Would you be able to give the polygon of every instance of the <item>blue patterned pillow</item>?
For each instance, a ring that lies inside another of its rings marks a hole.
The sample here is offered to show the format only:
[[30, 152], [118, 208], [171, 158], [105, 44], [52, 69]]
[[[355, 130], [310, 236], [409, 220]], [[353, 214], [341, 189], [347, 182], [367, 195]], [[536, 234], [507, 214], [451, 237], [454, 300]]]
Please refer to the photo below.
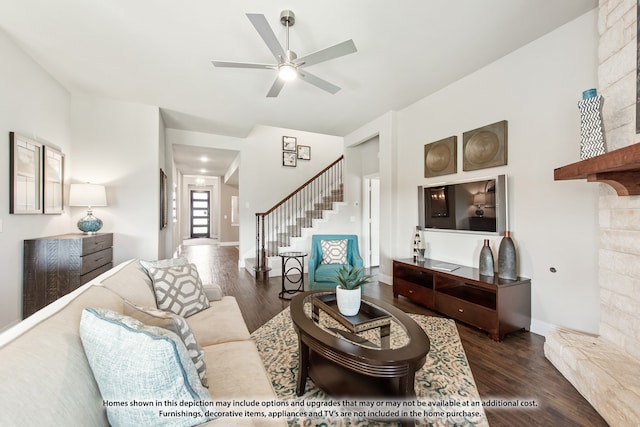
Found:
[[[204, 413], [214, 407], [207, 389], [203, 387], [185, 346], [177, 335], [165, 329], [146, 325], [130, 317], [105, 309], [85, 308], [82, 313], [80, 325], [80, 336], [91, 368], [100, 390], [110, 424], [114, 426], [135, 426], [168, 425], [179, 427], [203, 423], [212, 419]], [[180, 408], [181, 416], [162, 416], [161, 412], [175, 411]], [[162, 407], [164, 401], [175, 402], [176, 406]]]
[[348, 242], [345, 238], [341, 240], [321, 240], [320, 243], [322, 250], [322, 257], [321, 264], [347, 264], [347, 250]]
[[208, 388], [208, 382], [206, 376], [206, 364], [204, 360], [204, 351], [197, 341], [187, 321], [182, 317], [173, 313], [150, 307], [144, 307], [125, 301], [124, 304], [124, 314], [140, 321], [146, 325], [161, 327], [175, 333], [182, 341], [186, 347], [199, 375], [202, 385]]

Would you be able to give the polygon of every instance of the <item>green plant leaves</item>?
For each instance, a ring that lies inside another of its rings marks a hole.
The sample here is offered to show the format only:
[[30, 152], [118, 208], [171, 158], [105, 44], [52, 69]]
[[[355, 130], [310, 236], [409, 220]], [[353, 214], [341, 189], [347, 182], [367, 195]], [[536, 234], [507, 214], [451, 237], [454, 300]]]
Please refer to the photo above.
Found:
[[343, 266], [337, 271], [337, 275], [331, 279], [333, 281], [343, 288], [349, 290], [356, 289], [363, 285], [371, 282], [372, 275], [364, 275], [360, 276], [362, 271], [359, 267]]

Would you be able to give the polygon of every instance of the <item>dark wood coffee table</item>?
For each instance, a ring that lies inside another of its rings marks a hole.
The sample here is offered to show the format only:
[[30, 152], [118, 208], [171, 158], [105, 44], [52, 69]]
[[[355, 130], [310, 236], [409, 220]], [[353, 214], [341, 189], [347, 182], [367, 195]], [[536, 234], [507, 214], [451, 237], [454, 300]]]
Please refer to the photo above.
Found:
[[[307, 378], [311, 379], [315, 385], [333, 397], [402, 398], [415, 397], [414, 380], [416, 371], [424, 365], [430, 346], [429, 338], [421, 327], [404, 312], [386, 303], [367, 297], [362, 297], [364, 302], [389, 315], [392, 333], [390, 345], [383, 341], [381, 346], [372, 341], [371, 337], [363, 339], [349, 331], [337, 332], [333, 326], [320, 325], [314, 321], [314, 297], [334, 293], [326, 290], [301, 293], [293, 298], [290, 306], [291, 318], [299, 339], [299, 367], [296, 393], [301, 396], [304, 392]], [[376, 338], [373, 330], [369, 330], [374, 342]]]

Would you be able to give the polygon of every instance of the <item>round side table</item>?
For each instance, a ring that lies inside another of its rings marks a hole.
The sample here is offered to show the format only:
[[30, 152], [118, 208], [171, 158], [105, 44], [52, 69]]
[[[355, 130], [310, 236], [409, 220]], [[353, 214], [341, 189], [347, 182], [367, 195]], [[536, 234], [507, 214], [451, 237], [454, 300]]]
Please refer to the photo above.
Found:
[[[278, 296], [282, 299], [291, 299], [291, 297], [287, 297], [287, 295], [292, 295], [304, 291], [304, 259], [308, 254], [304, 252], [283, 252], [278, 255], [281, 257], [282, 264], [282, 280], [281, 291]], [[294, 285], [299, 284], [297, 288], [286, 289], [286, 284], [287, 282]], [[300, 277], [295, 280], [290, 277], [296, 274], [300, 274]], [[290, 266], [287, 264], [293, 264]]]

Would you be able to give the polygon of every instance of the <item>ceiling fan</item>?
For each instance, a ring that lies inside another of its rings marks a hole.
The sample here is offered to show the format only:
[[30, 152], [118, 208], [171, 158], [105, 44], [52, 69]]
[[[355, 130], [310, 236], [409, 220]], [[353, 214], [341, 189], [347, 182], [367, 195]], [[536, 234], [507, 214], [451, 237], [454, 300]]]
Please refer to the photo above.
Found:
[[283, 10], [280, 15], [280, 23], [286, 27], [286, 49], [282, 47], [263, 14], [246, 14], [249, 19], [269, 49], [277, 60], [277, 64], [270, 64], [235, 62], [212, 60], [214, 67], [247, 68], [277, 70], [277, 77], [266, 97], [277, 97], [285, 83], [298, 77], [311, 84], [332, 94], [337, 93], [341, 88], [321, 78], [314, 75], [302, 68], [353, 53], [357, 51], [355, 44], [351, 39], [299, 58], [296, 53], [289, 49], [289, 30], [295, 23], [295, 14], [290, 10]]

